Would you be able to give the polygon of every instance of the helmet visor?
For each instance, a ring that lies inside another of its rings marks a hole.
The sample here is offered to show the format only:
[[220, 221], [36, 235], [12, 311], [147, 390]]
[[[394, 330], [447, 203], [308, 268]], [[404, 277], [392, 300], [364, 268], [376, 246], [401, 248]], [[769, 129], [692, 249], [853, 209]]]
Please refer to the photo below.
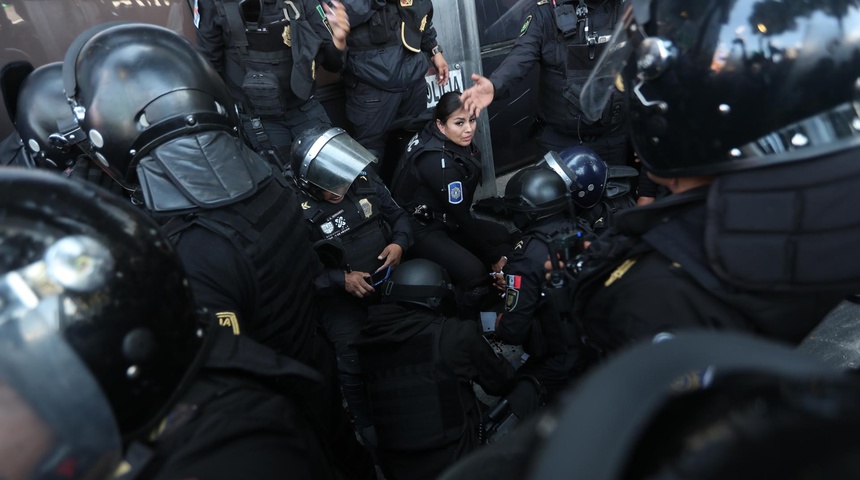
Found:
[[107, 272], [112, 270], [112, 259], [98, 243], [88, 237], [65, 237], [52, 245], [38, 261], [0, 275], [0, 432], [18, 432], [14, 435], [0, 435], [0, 478], [52, 478], [59, 476], [74, 478], [107, 478], [121, 459], [120, 434], [108, 400], [87, 366], [64, 339], [66, 330], [75, 327], [67, 324], [63, 310], [78, 308], [66, 302], [65, 290], [87, 291], [98, 287]]
[[59, 297], [41, 303], [37, 308], [24, 312], [20, 311], [12, 318], [4, 318], [0, 324], [0, 431], [6, 432], [0, 438], [0, 478], [108, 478], [121, 460], [120, 434], [107, 399], [86, 366], [68, 345], [57, 327]]
[[631, 29], [634, 19], [632, 2], [627, 2], [623, 9], [622, 16], [601, 56], [583, 87], [580, 98], [582, 112], [589, 121], [595, 121], [599, 120], [613, 93], [624, 89], [621, 77], [621, 73], [630, 59], [634, 44], [641, 38], [637, 29]]
[[339, 196], [343, 196], [360, 173], [372, 162], [376, 161], [375, 156], [368, 151], [341, 129], [331, 129], [319, 137], [312, 145], [302, 162], [300, 175], [313, 185]]
[[542, 162], [548, 164], [546, 165], [561, 177], [570, 193], [574, 193], [576, 189], [576, 174], [564, 163], [559, 154], [553, 151], [549, 151], [538, 164]]

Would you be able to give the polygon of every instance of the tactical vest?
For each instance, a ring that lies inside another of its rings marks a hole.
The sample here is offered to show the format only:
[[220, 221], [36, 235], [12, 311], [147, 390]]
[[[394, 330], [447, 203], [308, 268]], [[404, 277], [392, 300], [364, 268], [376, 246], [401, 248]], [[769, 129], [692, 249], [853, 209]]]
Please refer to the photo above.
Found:
[[[541, 338], [534, 342], [544, 347], [542, 351], [528, 352], [532, 355], [539, 357], [572, 351], [579, 347], [577, 326], [570, 317], [566, 305], [557, 305], [557, 296], [551, 295], [545, 290], [553, 288], [548, 285], [544, 285], [541, 299], [536, 311], [536, 319], [540, 326]], [[552, 252], [551, 248], [554, 237], [559, 233], [554, 227], [552, 232], [547, 232], [539, 228], [527, 232], [522, 238], [523, 246], [519, 249], [515, 249], [509, 256], [513, 259], [519, 256], [524, 256], [530, 242], [535, 241], [542, 243], [546, 248], [547, 252]]]
[[[463, 435], [467, 424], [464, 398], [457, 377], [442, 361], [439, 344], [445, 317], [437, 317], [428, 321], [427, 327], [406, 341], [382, 345], [358, 346], [359, 360], [367, 382], [368, 394], [378, 440], [378, 447], [384, 449], [415, 451], [436, 448], [455, 442]], [[415, 315], [429, 315], [423, 312], [417, 312], [403, 322], [412, 321]]]
[[402, 2], [398, 0], [387, 0], [383, 8], [376, 11], [368, 21], [352, 28], [347, 39], [348, 48], [355, 51], [382, 49], [398, 45], [402, 45], [407, 49], [416, 53], [420, 52], [420, 41], [416, 46], [414, 41], [409, 39], [408, 30], [419, 33], [424, 31], [432, 16], [433, 7], [430, 0], [415, 0], [408, 2]]
[[298, 207], [293, 204], [292, 193], [281, 176], [277, 175], [273, 179], [262, 185], [256, 194], [242, 201], [213, 210], [202, 210], [183, 217], [174, 217], [164, 228], [174, 244], [178, 241], [182, 231], [194, 225], [204, 228], [228, 240], [246, 260], [255, 277], [257, 300], [253, 317], [245, 321], [248, 336], [281, 353], [302, 361], [309, 360], [315, 326], [314, 316], [312, 280], [319, 270], [317, 257], [310, 252], [310, 246], [306, 236], [296, 234], [295, 227], [303, 220]]
[[[444, 171], [464, 171], [462, 192], [474, 192], [481, 182], [482, 176], [481, 164], [479, 154], [468, 155], [466, 149], [458, 146], [451, 147], [441, 134], [435, 134], [432, 130], [437, 128], [434, 121], [411, 139], [404, 157], [398, 163], [392, 180], [392, 196], [407, 213], [413, 214], [418, 206], [425, 205], [430, 212], [443, 212], [447, 209], [445, 200], [448, 196], [448, 181]], [[436, 186], [424, 185], [419, 178], [415, 163], [418, 156], [426, 152], [439, 152], [439, 160], [427, 159], [423, 161], [438, 161], [443, 172], [441, 185]]]
[[234, 99], [248, 114], [265, 118], [282, 116], [284, 111], [297, 106], [311, 97], [315, 76], [315, 57], [323, 42], [313, 29], [304, 11], [298, 12], [293, 6], [284, 4], [283, 0], [264, 1], [258, 22], [245, 21], [242, 17], [239, 0], [215, 0], [216, 9], [222, 20], [226, 48], [225, 80]]
[[[607, 0], [595, 8], [588, 7], [588, 15], [584, 18], [580, 17], [576, 22], [576, 28], [565, 35], [557, 24], [555, 29], [558, 45], [555, 62], [548, 62], [549, 68], [543, 68], [540, 77], [540, 87], [539, 104], [544, 120], [557, 128], [563, 128], [563, 133], [573, 130], [582, 135], [596, 135], [605, 133], [609, 126], [615, 127], [622, 124], [624, 112], [623, 97], [620, 92], [614, 92], [602, 114], [601, 118], [593, 122], [582, 116], [580, 99], [582, 88], [611, 38], [616, 23], [621, 17], [621, 0]], [[574, 7], [569, 2], [553, 9], [552, 18], [558, 22], [560, 9]], [[563, 96], [568, 102], [559, 101]], [[588, 33], [584, 30], [587, 22]], [[544, 8], [554, 8], [550, 4]]]
[[381, 215], [381, 200], [376, 194], [371, 180], [365, 175], [360, 175], [348, 191], [343, 201], [337, 204], [317, 200], [307, 195], [301, 195], [301, 206], [306, 220], [313, 225], [314, 232], [310, 236], [315, 240], [339, 238], [344, 248], [345, 261], [351, 270], [373, 273], [379, 267], [380, 261], [376, 258], [390, 242], [390, 235]]

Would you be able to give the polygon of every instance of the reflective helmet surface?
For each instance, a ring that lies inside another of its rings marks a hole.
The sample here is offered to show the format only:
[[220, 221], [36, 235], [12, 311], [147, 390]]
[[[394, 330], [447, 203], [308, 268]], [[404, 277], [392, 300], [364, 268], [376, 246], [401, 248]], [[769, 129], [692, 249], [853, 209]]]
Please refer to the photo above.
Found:
[[606, 163], [590, 148], [583, 146], [573, 146], [565, 149], [559, 153], [561, 159], [574, 176], [572, 193], [574, 203], [583, 208], [590, 208], [597, 204], [603, 196], [607, 185], [608, 171]]
[[[204, 336], [182, 268], [172, 246], [152, 220], [123, 199], [87, 183], [72, 181], [46, 172], [12, 169], [0, 172], [0, 280], [0, 339], [17, 344], [9, 338], [49, 339], [68, 348], [97, 382], [123, 435], [135, 434], [162, 416], [171, 399], [199, 356]], [[45, 361], [49, 358], [35, 357], [29, 363]], [[58, 378], [46, 383], [59, 387]], [[71, 363], [61, 368], [73, 369]]]
[[628, 3], [626, 22], [619, 22], [619, 29], [583, 90], [583, 103], [599, 108], [601, 101], [592, 102], [591, 98], [605, 98], [607, 89], [620, 84], [616, 74], [620, 72], [628, 102], [632, 141], [642, 161], [656, 174], [665, 177], [707, 175], [808, 158], [853, 145], [860, 125], [854, 102], [858, 99], [860, 67], [860, 5], [852, 1], [793, 1], [753, 0], [721, 1], [646, 0]]
[[291, 150], [291, 169], [299, 187], [307, 193], [316, 196], [319, 188], [342, 197], [354, 181], [369, 164], [376, 161], [376, 157], [353, 139], [345, 130], [335, 127], [317, 126], [306, 130], [297, 136]]
[[73, 44], [65, 58], [63, 68], [66, 95], [74, 101], [74, 112], [90, 144], [95, 158], [116, 180], [127, 185], [135, 184], [135, 167], [140, 158], [154, 148], [173, 138], [204, 130], [219, 130], [236, 131], [238, 120], [232, 100], [223, 81], [206, 59], [202, 57], [186, 39], [167, 29], [152, 25], [119, 23], [84, 32]]
[[72, 165], [83, 152], [76, 144], [84, 136], [77, 127], [71, 107], [63, 92], [62, 63], [56, 62], [39, 67], [27, 76], [22, 83], [17, 100], [15, 127], [27, 148], [39, 165], [62, 170]]
[[543, 164], [523, 168], [512, 176], [505, 187], [504, 204], [509, 210], [527, 214], [530, 221], [545, 218], [564, 211], [568, 206], [568, 188], [561, 176]]
[[447, 271], [441, 266], [426, 259], [413, 259], [400, 264], [393, 272], [388, 280], [382, 285], [382, 302], [398, 302], [414, 304], [429, 308], [439, 313], [449, 314], [455, 309], [454, 296], [454, 289]]

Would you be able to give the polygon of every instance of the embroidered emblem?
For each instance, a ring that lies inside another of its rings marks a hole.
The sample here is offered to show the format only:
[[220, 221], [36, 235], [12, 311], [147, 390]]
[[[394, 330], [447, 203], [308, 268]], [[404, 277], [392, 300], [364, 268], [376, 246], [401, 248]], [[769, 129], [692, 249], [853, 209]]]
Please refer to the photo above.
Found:
[[288, 47], [292, 47], [291, 32], [291, 30], [290, 25], [286, 25], [284, 28], [282, 35], [283, 40], [284, 44]]
[[413, 0], [400, 0], [400, 6], [405, 7], [409, 7], [413, 6]]
[[511, 288], [507, 288], [505, 294], [505, 307], [506, 311], [511, 311], [517, 306], [518, 300], [519, 291], [515, 289]]
[[311, 67], [311, 75], [312, 79], [315, 79], [316, 65], [315, 60], [312, 60]]
[[524, 242], [525, 241], [521, 240], [515, 245], [514, 249], [517, 250], [519, 250], [523, 248], [524, 246]]
[[604, 286], [607, 287], [625, 275], [630, 268], [636, 263], [636, 259], [627, 259], [612, 272], [604, 283]]
[[526, 19], [524, 23], [521, 28], [519, 36], [523, 36], [527, 31], [534, 16], [530, 15], [526, 18]]
[[513, 289], [520, 289], [521, 285], [521, 276], [517, 275], [506, 275], [506, 284], [508, 288]]
[[428, 17], [426, 14], [422, 19], [419, 28], [419, 32], [423, 32], [425, 30], [428, 18]]
[[448, 183], [448, 200], [450, 204], [458, 204], [463, 202], [462, 182], [458, 181]]
[[331, 234], [334, 230], [334, 226], [331, 222], [327, 222], [323, 224], [322, 224], [320, 228], [321, 228], [322, 232], [327, 235]]
[[416, 135], [412, 137], [412, 138], [407, 146], [407, 152], [411, 152], [413, 147], [418, 145], [420, 142], [418, 138], [418, 137], [417, 133]]
[[365, 199], [361, 199], [359, 202], [360, 205], [364, 214], [365, 218], [369, 218], [373, 215], [372, 206], [371, 202], [369, 200]]
[[301, 203], [301, 208], [304, 210], [310, 209], [311, 208], [308, 201], [305, 201]]
[[218, 320], [219, 326], [230, 328], [232, 329], [234, 335], [240, 335], [240, 328], [238, 320], [236, 314], [233, 312], [217, 312], [216, 316]]

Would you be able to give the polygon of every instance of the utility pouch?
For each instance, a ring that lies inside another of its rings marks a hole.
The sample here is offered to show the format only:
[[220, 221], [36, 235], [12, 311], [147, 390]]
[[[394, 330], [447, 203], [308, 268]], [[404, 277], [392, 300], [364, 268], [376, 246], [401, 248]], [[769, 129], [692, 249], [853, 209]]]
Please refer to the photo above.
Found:
[[555, 8], [555, 13], [556, 25], [558, 29], [562, 34], [564, 38], [569, 38], [576, 35], [578, 18], [575, 5], [569, 4], [565, 4]]
[[283, 111], [280, 95], [279, 80], [274, 73], [249, 70], [243, 79], [242, 89], [253, 110], [253, 113], [259, 116], [277, 116], [282, 115]]
[[387, 17], [386, 13], [390, 10], [387, 8], [383, 8], [371, 16], [369, 26], [369, 33], [371, 43], [383, 45], [387, 43], [390, 39], [391, 31], [388, 26]]

